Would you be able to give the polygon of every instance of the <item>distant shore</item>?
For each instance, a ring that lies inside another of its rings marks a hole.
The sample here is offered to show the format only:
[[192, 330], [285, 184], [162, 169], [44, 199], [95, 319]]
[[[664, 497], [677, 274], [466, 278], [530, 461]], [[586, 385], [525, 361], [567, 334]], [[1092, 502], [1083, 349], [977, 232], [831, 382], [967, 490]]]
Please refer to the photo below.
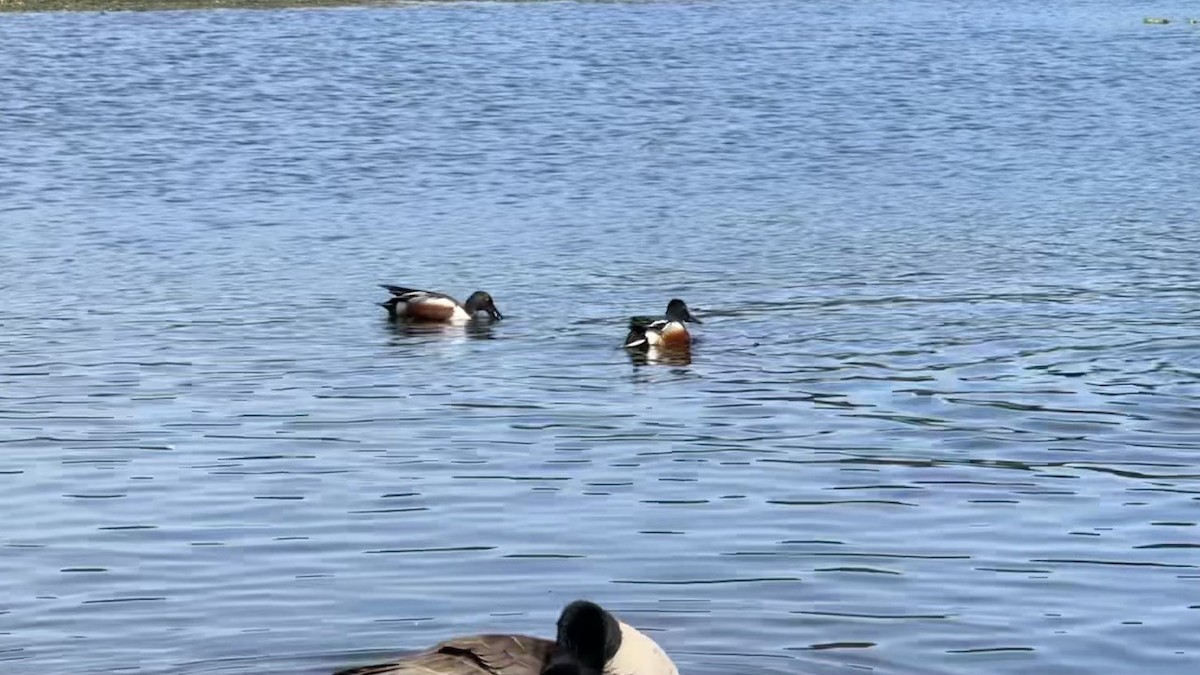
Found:
[[77, 11], [151, 11], [197, 9], [262, 9], [351, 6], [379, 6], [400, 3], [383, 0], [0, 0], [0, 12]]

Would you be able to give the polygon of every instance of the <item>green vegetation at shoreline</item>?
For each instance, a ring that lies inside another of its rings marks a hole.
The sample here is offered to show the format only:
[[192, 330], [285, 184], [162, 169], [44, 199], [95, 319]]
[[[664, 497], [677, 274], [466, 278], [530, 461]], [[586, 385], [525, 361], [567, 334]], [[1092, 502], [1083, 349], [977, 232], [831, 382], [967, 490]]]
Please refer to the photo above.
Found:
[[0, 0], [0, 12], [77, 11], [146, 11], [235, 8], [242, 9], [262, 9], [355, 6], [377, 6], [401, 3], [385, 0]]

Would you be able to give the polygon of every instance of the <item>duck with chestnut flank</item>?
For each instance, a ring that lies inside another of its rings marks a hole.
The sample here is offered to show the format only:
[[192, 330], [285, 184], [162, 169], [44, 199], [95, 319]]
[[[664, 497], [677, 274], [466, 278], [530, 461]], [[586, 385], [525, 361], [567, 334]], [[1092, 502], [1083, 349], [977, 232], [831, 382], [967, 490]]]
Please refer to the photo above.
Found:
[[504, 319], [491, 296], [483, 291], [477, 291], [471, 294], [465, 303], [461, 303], [451, 296], [438, 292], [385, 284], [381, 286], [392, 293], [392, 297], [380, 304], [388, 310], [389, 319], [458, 324], [464, 324], [475, 319], [478, 314], [484, 313], [493, 321]]
[[623, 346], [628, 349], [645, 350], [652, 349], [687, 349], [691, 343], [691, 336], [684, 322], [703, 323], [692, 314], [683, 300], [676, 298], [669, 301], [665, 314], [661, 318], [647, 317], [634, 317], [630, 319], [629, 330]]

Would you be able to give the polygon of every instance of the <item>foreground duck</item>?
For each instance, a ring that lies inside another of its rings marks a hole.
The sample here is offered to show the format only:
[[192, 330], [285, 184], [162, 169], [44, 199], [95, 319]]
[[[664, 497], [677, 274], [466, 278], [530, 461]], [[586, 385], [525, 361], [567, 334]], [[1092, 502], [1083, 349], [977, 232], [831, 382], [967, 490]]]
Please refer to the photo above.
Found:
[[666, 653], [650, 638], [619, 620], [595, 603], [579, 600], [564, 607], [557, 624], [557, 635], [554, 641], [522, 635], [481, 635], [457, 638], [443, 642], [428, 650], [399, 661], [338, 671], [335, 675], [678, 675], [678, 670]]
[[504, 317], [496, 307], [491, 296], [483, 291], [477, 291], [471, 294], [465, 303], [460, 303], [452, 297], [442, 293], [383, 284], [382, 287], [392, 293], [392, 297], [380, 304], [387, 309], [391, 319], [406, 319], [416, 321], [462, 324], [471, 321], [480, 313], [485, 313], [493, 320], [500, 320]]
[[663, 318], [643, 317], [633, 317], [630, 321], [630, 329], [624, 344], [624, 348], [644, 350], [654, 348], [681, 349], [690, 347], [691, 337], [684, 322], [703, 323], [693, 315], [683, 300], [677, 298], [670, 300]]

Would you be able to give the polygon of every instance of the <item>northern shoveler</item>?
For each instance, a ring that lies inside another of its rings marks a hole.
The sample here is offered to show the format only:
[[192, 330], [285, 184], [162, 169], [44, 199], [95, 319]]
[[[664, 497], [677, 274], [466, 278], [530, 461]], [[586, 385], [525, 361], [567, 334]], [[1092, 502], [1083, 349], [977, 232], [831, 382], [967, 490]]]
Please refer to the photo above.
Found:
[[419, 321], [461, 324], [473, 320], [479, 312], [485, 313], [493, 320], [500, 320], [504, 317], [496, 307], [491, 296], [483, 291], [477, 291], [471, 294], [465, 303], [460, 303], [452, 297], [442, 293], [383, 284], [381, 286], [391, 292], [393, 297], [380, 304], [388, 310], [389, 318]]
[[676, 298], [670, 300], [663, 318], [645, 317], [633, 317], [630, 321], [630, 329], [623, 347], [631, 349], [670, 348], [685, 348], [691, 345], [691, 337], [684, 322], [703, 323], [692, 315], [683, 299]]
[[334, 675], [599, 675], [603, 673], [626, 675], [678, 675], [678, 670], [662, 648], [646, 635], [619, 620], [595, 603], [579, 600], [564, 607], [557, 624], [557, 636], [554, 641], [523, 635], [483, 635], [455, 638], [441, 643], [429, 650], [395, 662], [347, 669]]

